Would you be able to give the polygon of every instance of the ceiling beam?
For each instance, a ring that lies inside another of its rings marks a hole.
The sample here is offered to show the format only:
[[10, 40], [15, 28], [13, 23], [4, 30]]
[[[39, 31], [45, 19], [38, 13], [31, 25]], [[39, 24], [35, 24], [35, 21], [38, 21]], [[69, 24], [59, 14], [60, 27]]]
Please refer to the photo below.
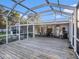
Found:
[[[51, 3], [48, 4], [53, 6], [56, 7], [59, 7], [65, 9], [74, 10], [76, 8], [71, 6], [61, 4], [58, 6], [58, 4], [54, 3], [49, 2]], [[34, 10], [44, 7], [49, 5], [47, 4], [47, 3], [42, 3], [44, 4], [41, 4], [37, 6], [31, 8], [29, 9]], [[29, 12], [28, 10], [27, 13]]]
[[[76, 8], [71, 6], [61, 4], [58, 6], [59, 5], [55, 3], [51, 3], [50, 1], [49, 5], [51, 5], [55, 7], [60, 7], [65, 9], [74, 10]], [[48, 6], [48, 4], [44, 3], [42, 4], [37, 6], [30, 9], [37, 9], [43, 7]]]
[[[5, 6], [0, 4], [0, 6], [2, 6], [3, 7], [11, 10], [12, 8]], [[20, 11], [15, 10], [13, 10], [22, 14], [24, 14], [24, 13]]]
[[[68, 15], [72, 15], [74, 13], [70, 13], [62, 11], [61, 12], [60, 11], [55, 9], [54, 12], [56, 12], [60, 14], [62, 12], [63, 14]], [[38, 12], [38, 14], [42, 14], [48, 12], [52, 12], [52, 10], [44, 10], [46, 11]]]
[[[60, 5], [60, 1], [58, 0], [57, 0], [58, 4], [59, 7]], [[59, 9], [61, 13], [62, 16], [61, 8], [60, 6], [59, 8]]]
[[51, 9], [52, 10], [54, 11], [54, 8], [51, 6], [49, 1], [47, 0], [45, 0], [48, 5]]
[[27, 9], [31, 11], [36, 14], [38, 13], [32, 10], [26, 6], [22, 4], [17, 2], [18, 1], [12, 0], [14, 2]]
[[[60, 7], [65, 9], [74, 10], [76, 8], [71, 6], [60, 4], [60, 6], [57, 5], [59, 4], [54, 3], [49, 3], [50, 6], [51, 5], [55, 7]], [[48, 3], [45, 3], [41, 4], [37, 6], [30, 8], [33, 10], [34, 10], [44, 7], [49, 5], [47, 4]]]

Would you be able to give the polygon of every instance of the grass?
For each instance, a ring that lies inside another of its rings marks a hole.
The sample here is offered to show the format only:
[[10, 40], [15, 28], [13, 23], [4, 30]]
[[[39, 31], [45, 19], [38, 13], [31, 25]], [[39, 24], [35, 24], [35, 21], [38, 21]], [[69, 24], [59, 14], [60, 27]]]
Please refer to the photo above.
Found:
[[5, 32], [0, 32], [0, 35], [5, 35], [7, 33]]
[[2, 35], [6, 35], [6, 32], [0, 32], [0, 43], [5, 37], [6, 36], [1, 36]]
[[5, 43], [6, 40], [6, 36], [0, 36], [0, 45]]

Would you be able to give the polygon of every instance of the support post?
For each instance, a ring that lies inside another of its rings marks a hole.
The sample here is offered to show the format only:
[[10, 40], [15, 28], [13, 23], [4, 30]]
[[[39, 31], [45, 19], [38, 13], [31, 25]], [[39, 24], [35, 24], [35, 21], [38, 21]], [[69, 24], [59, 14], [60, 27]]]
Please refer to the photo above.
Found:
[[40, 26], [40, 34], [41, 32], [41, 24]]
[[76, 29], [77, 31], [76, 26], [76, 8], [75, 10], [74, 14], [75, 12], [73, 19], [74, 17], [74, 49], [75, 53], [77, 49], [76, 43], [77, 35], [76, 33], [77, 33]]
[[27, 23], [27, 38], [28, 40], [28, 35], [29, 35], [28, 31], [28, 27], [29, 25]]
[[68, 19], [70, 20], [69, 25], [69, 48], [72, 49], [73, 49], [73, 24], [72, 19]]
[[8, 44], [8, 18], [6, 18], [6, 44]]
[[69, 38], [70, 36], [69, 42], [70, 40], [72, 46], [73, 41], [72, 43], [73, 39], [73, 25], [72, 20], [70, 20], [69, 29], [70, 30], [69, 33], [70, 31], [69, 35], [70, 33]]
[[20, 26], [21, 28], [20, 23], [20, 18], [19, 20], [19, 40], [21, 40], [20, 33], [20, 28], [21, 30]]
[[35, 25], [33, 23], [33, 38], [35, 38]]
[[8, 17], [10, 14], [14, 9], [17, 5], [16, 3], [11, 10], [10, 10], [6, 16], [6, 44], [8, 44]]

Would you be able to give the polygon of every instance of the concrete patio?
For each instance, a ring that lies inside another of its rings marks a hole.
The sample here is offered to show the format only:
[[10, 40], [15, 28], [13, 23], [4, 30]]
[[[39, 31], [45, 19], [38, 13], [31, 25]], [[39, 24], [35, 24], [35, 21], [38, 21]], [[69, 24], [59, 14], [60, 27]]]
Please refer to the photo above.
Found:
[[40, 37], [36, 38], [30, 38], [27, 40], [28, 39], [23, 40], [19, 40], [14, 42], [12, 42], [6, 45], [6, 44], [0, 46], [0, 59], [76, 59], [74, 54], [73, 50], [68, 48], [68, 44], [69, 46], [67, 39], [62, 39], [64, 40], [60, 39], [52, 38], [43, 37]]

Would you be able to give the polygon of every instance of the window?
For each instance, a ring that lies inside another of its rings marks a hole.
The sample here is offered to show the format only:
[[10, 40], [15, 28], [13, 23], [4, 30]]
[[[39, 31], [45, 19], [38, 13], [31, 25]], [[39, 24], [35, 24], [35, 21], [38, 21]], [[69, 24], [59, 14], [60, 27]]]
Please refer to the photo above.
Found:
[[31, 32], [33, 32], [33, 25], [29, 25], [28, 27], [28, 31]]
[[[76, 16], [77, 20], [77, 37], [79, 40], [79, 4], [77, 6], [76, 15], [77, 17]], [[79, 41], [77, 39], [76, 43], [77, 49], [77, 53], [79, 56]]]
[[76, 11], [77, 15], [76, 13], [77, 19], [77, 37], [79, 40], [79, 3], [77, 7], [77, 13]]
[[29, 25], [28, 28], [28, 33], [29, 37], [33, 37], [33, 25]]
[[77, 44], [77, 53], [79, 56], [79, 43], [78, 40], [76, 46]]
[[11, 32], [12, 30], [12, 34], [18, 34], [19, 32], [18, 26], [13, 27], [10, 29], [12, 29]]

